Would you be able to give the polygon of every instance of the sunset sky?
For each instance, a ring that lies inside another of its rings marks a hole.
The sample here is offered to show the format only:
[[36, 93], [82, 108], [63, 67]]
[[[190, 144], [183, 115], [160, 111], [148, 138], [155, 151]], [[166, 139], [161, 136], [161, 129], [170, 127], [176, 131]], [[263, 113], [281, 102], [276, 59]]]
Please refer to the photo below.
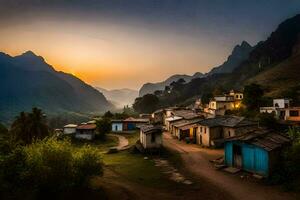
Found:
[[48, 63], [54, 66], [56, 70], [72, 73], [93, 85], [109, 89], [120, 88], [128, 88], [139, 89], [143, 83], [160, 81], [174, 74], [193, 74], [197, 72], [207, 72], [224, 61], [234, 46], [245, 40], [253, 45], [267, 37], [276, 27], [280, 22], [300, 12], [300, 1], [295, 0], [166, 0], [47, 0], [0, 0], [0, 51], [13, 55], [17, 55], [29, 50], [44, 57]]

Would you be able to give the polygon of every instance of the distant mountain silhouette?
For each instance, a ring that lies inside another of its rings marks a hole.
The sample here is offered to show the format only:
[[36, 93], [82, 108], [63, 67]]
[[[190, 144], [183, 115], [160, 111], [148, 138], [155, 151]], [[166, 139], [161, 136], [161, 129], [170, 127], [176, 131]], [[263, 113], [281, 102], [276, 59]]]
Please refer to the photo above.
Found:
[[212, 69], [207, 75], [209, 75], [219, 73], [230, 73], [236, 68], [244, 61], [249, 58], [249, 55], [253, 48], [250, 44], [245, 41], [243, 41], [240, 45], [236, 45], [233, 50], [231, 54], [225, 62], [221, 65]]
[[135, 98], [139, 97], [137, 96], [139, 95], [137, 90], [127, 89], [128, 88], [120, 89], [108, 90], [103, 88], [97, 87], [95, 88], [100, 91], [103, 95], [117, 107], [120, 108], [122, 108], [127, 105], [131, 106], [134, 102]]
[[176, 81], [182, 78], [187, 82], [189, 82], [193, 79], [198, 78], [210, 76], [214, 74], [230, 73], [236, 68], [244, 61], [249, 58], [249, 55], [253, 48], [250, 44], [245, 41], [243, 41], [240, 45], [236, 45], [226, 61], [221, 65], [212, 69], [211, 71], [205, 74], [203, 74], [199, 72], [195, 73], [193, 76], [183, 75], [174, 75], [170, 77], [164, 81], [156, 83], [147, 83], [142, 86], [139, 92], [139, 96], [142, 96], [146, 94], [153, 93], [157, 90], [163, 90], [166, 86], [170, 85], [173, 81]]
[[1, 92], [0, 99], [0, 120], [8, 121], [10, 120], [21, 111], [28, 110], [34, 106], [39, 107], [48, 113], [72, 112], [89, 113], [93, 112], [95, 113], [104, 111], [113, 107], [100, 92], [76, 77], [70, 74], [56, 71], [51, 65], [47, 64], [43, 58], [34, 54], [33, 52], [29, 51], [21, 55], [13, 57], [4, 53], [0, 53], [0, 88]]
[[165, 88], [165, 86], [169, 86], [172, 82], [176, 81], [182, 78], [183, 79], [187, 82], [188, 82], [195, 78], [199, 78], [204, 76], [202, 73], [198, 72], [191, 76], [189, 75], [181, 75], [177, 74], [172, 76], [165, 80], [161, 82], [153, 83], [147, 83], [143, 85], [139, 91], [139, 96], [142, 96], [146, 94], [150, 94], [153, 93], [158, 90], [164, 90]]

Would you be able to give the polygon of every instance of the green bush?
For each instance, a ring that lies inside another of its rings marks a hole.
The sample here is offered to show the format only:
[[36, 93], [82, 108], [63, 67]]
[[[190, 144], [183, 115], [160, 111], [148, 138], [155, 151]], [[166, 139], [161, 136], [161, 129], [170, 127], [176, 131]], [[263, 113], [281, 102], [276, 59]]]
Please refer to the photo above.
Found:
[[36, 142], [28, 146], [21, 146], [8, 155], [0, 160], [0, 174], [1, 188], [2, 192], [12, 191], [16, 194], [26, 191], [30, 191], [39, 193], [50, 192], [58, 192], [77, 187], [87, 186], [89, 179], [93, 176], [97, 176], [102, 175], [102, 159], [98, 152], [95, 148], [89, 146], [85, 146], [81, 148], [74, 148], [68, 140], [59, 141], [54, 138], [48, 138]]

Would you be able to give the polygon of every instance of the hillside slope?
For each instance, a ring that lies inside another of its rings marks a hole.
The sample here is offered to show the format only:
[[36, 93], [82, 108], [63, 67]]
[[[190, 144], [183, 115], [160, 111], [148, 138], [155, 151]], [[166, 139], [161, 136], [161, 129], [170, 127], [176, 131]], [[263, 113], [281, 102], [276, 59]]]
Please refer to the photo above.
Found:
[[49, 114], [55, 114], [65, 112], [75, 112], [88, 113], [93, 112], [95, 113], [104, 111], [113, 107], [100, 92], [82, 81], [73, 75], [55, 71], [53, 67], [47, 64], [42, 57], [38, 56], [31, 52], [27, 52], [19, 56], [13, 57], [3, 53], [0, 53], [0, 88], [1, 92], [0, 101], [0, 120], [5, 121], [9, 121], [20, 112], [23, 111], [29, 110], [34, 106], [41, 108]]

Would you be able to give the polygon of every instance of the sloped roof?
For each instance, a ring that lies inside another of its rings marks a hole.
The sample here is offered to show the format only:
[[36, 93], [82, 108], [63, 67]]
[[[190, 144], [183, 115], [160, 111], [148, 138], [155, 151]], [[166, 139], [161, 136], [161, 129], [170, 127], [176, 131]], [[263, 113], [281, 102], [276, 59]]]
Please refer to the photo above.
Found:
[[67, 124], [69, 125], [65, 125], [64, 128], [75, 128], [79, 125], [73, 124]]
[[190, 128], [194, 128], [198, 126], [197, 124], [189, 124], [187, 125], [182, 126], [178, 129], [183, 130], [189, 130]]
[[179, 116], [185, 119], [191, 119], [199, 117], [198, 113], [197, 115], [193, 110], [174, 110], [173, 113], [175, 116]]
[[141, 131], [145, 134], [154, 133], [154, 132], [161, 133], [162, 131], [162, 127], [160, 126], [149, 125], [145, 125], [141, 127]]
[[226, 139], [226, 141], [240, 141], [245, 143], [254, 145], [262, 148], [266, 150], [267, 151], [271, 151], [278, 148], [283, 146], [289, 144], [291, 140], [288, 136], [288, 135], [276, 132], [269, 130], [263, 130], [259, 129], [261, 130], [255, 130], [239, 136], [231, 137], [233, 138]]
[[175, 121], [183, 119], [181, 118], [183, 117], [176, 116], [172, 116], [167, 118], [164, 120], [171, 122]]
[[136, 118], [130, 117], [124, 120], [122, 121], [125, 122], [138, 122], [145, 123], [149, 122], [149, 119], [141, 118]]
[[199, 119], [185, 120], [181, 120], [176, 122], [172, 124], [173, 126], [178, 128], [184, 126], [192, 124], [196, 124], [200, 121], [203, 119], [201, 119], [197, 118]]
[[92, 130], [96, 129], [96, 125], [94, 124], [85, 124], [77, 126], [76, 130], [77, 129], [82, 130]]
[[257, 122], [247, 119], [243, 117], [233, 116], [222, 116], [218, 117], [205, 119], [199, 122], [199, 124], [210, 127], [222, 126], [229, 127], [240, 127], [244, 126], [257, 125]]

